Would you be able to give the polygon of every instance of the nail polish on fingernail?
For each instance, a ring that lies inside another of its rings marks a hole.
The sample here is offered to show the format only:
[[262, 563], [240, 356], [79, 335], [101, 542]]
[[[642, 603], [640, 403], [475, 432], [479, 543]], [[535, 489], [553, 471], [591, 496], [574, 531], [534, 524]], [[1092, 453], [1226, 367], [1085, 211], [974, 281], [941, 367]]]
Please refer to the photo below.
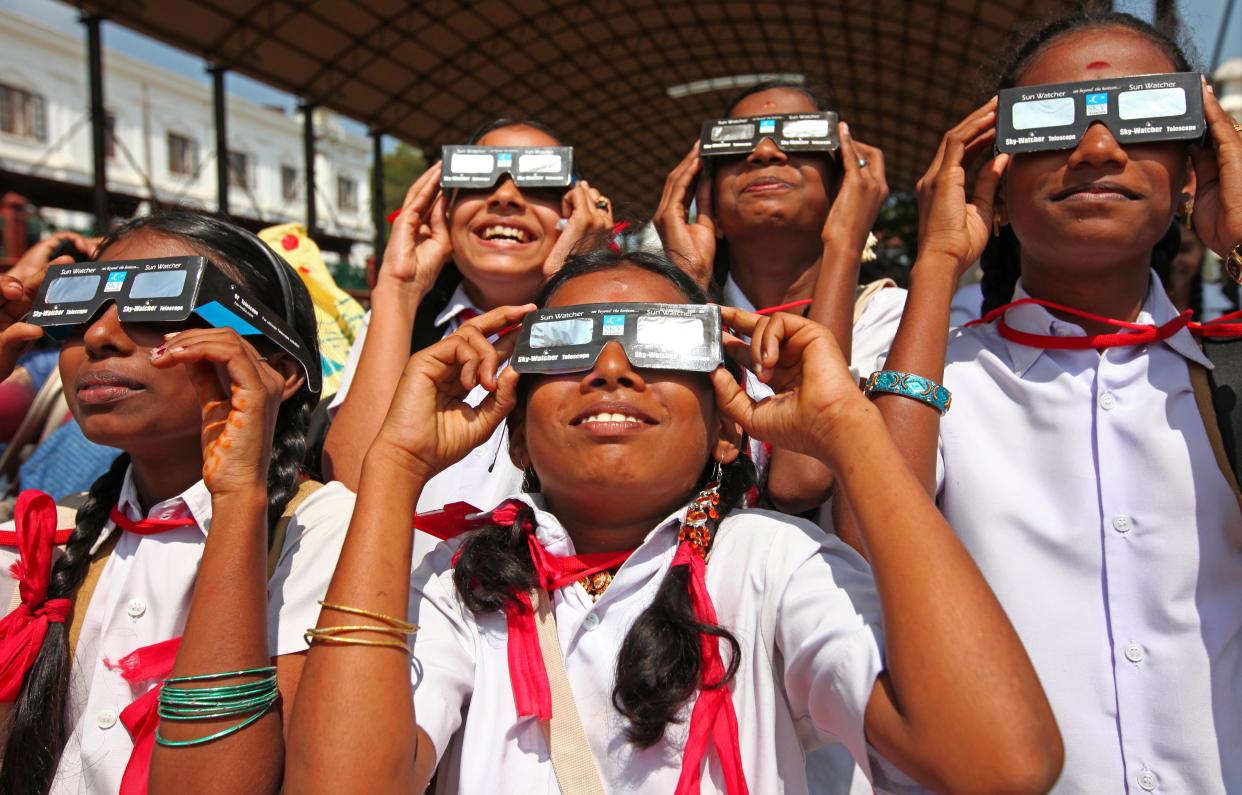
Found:
[[174, 331], [163, 335], [163, 340], [168, 340], [176, 336], [182, 332], [179, 331]]
[[161, 346], [152, 350], [149, 355], [152, 360], [156, 359], [160, 357], [164, 354], [166, 350], [166, 346]]

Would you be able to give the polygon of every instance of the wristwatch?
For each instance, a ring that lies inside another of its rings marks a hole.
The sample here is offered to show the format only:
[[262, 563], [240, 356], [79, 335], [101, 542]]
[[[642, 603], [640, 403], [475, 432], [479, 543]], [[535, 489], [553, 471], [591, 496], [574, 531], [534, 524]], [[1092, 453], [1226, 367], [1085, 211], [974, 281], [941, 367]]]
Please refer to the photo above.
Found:
[[1227, 273], [1234, 282], [1242, 285], [1242, 242], [1238, 242], [1227, 254], [1224, 259], [1224, 266]]

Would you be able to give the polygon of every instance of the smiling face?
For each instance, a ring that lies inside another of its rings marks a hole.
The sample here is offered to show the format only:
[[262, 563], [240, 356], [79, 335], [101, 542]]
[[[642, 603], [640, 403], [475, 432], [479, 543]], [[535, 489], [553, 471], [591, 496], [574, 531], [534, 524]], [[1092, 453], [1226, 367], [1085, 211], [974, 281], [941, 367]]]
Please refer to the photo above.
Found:
[[[603, 349], [590, 372], [537, 377], [512, 428], [511, 451], [520, 466], [529, 461], [538, 475], [541, 488], [550, 505], [557, 505], [559, 495], [602, 494], [633, 506], [655, 506], [665, 514], [685, 503], [698, 483], [709, 457], [719, 442], [721, 425], [710, 383], [704, 374], [633, 368], [619, 343], [612, 342]], [[548, 307], [607, 302], [640, 302], [686, 303], [686, 297], [665, 278], [637, 267], [626, 266], [576, 277], [560, 286], [548, 302]]]
[[[1168, 229], [1181, 195], [1187, 188], [1186, 146], [1175, 142], [1121, 146], [1105, 124], [1092, 124], [1074, 149], [1015, 155], [1007, 170], [1004, 196], [1005, 214], [1021, 244], [1025, 263], [1064, 263], [1071, 259], [1077, 272], [1093, 266], [1104, 268], [1122, 259], [1143, 258]], [[1027, 86], [1177, 71], [1177, 67], [1154, 42], [1126, 28], [1086, 29], [1065, 35], [1046, 46], [1018, 77], [1017, 86]]]
[[[111, 305], [91, 322], [75, 328], [60, 350], [59, 367], [69, 408], [85, 434], [93, 442], [133, 452], [137, 446], [175, 451], [184, 446], [197, 451], [202, 420], [194, 390], [185, 367], [157, 369], [150, 364], [149, 352], [163, 343], [165, 334], [179, 327], [168, 324], [120, 323], [115, 305]], [[196, 256], [203, 254], [179, 239], [148, 232], [136, 232], [110, 245], [99, 257], [100, 261]]]
[[[737, 239], [757, 231], [801, 231], [818, 235], [826, 219], [836, 180], [836, 169], [827, 153], [785, 154], [769, 139], [763, 139], [755, 150], [745, 157], [717, 158], [713, 164], [713, 200], [717, 221], [726, 239]], [[747, 96], [732, 109], [729, 117], [737, 118], [763, 115], [814, 112], [818, 110], [810, 97], [793, 88], [774, 88]]]
[[[543, 264], [561, 234], [556, 225], [561, 218], [563, 189], [519, 189], [509, 177], [503, 176], [493, 187], [476, 190], [460, 190], [449, 197], [451, 201], [448, 217], [454, 260], [468, 283], [479, 285], [516, 280], [530, 281], [532, 295], [541, 277]], [[521, 124], [491, 130], [476, 142], [479, 146], [560, 146], [560, 142], [542, 131]]]

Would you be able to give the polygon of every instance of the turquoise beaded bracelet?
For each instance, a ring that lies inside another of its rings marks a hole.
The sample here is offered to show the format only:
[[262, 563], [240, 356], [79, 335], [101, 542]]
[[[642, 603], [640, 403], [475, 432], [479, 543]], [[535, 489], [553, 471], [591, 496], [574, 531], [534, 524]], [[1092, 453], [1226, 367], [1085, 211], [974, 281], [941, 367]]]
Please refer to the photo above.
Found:
[[949, 410], [952, 400], [951, 393], [945, 387], [931, 380], [915, 374], [889, 370], [881, 370], [873, 373], [869, 378], [864, 388], [864, 393], [869, 397], [876, 393], [895, 394], [921, 402], [938, 410], [942, 415]]
[[[267, 713], [279, 698], [276, 671], [271, 665], [264, 667], [217, 674], [207, 674], [166, 679], [158, 697], [157, 715], [162, 720], [176, 721], [213, 719], [251, 714], [236, 724], [204, 737], [179, 741], [169, 740], [161, 736], [157, 727], [154, 738], [158, 744], [169, 747], [187, 747], [203, 744], [232, 734], [254, 723]], [[178, 684], [254, 675], [263, 677], [256, 680], [239, 684], [214, 687], [180, 687]]]

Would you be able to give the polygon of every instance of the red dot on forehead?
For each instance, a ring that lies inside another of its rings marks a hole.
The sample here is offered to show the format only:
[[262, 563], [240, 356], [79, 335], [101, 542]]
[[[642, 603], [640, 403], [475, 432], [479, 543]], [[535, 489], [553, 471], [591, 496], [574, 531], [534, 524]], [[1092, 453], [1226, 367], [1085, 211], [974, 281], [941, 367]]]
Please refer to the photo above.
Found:
[[1104, 61], [1097, 60], [1087, 64], [1085, 68], [1089, 70], [1094, 69], [1101, 69], [1108, 68], [1111, 66], [1108, 62]]

